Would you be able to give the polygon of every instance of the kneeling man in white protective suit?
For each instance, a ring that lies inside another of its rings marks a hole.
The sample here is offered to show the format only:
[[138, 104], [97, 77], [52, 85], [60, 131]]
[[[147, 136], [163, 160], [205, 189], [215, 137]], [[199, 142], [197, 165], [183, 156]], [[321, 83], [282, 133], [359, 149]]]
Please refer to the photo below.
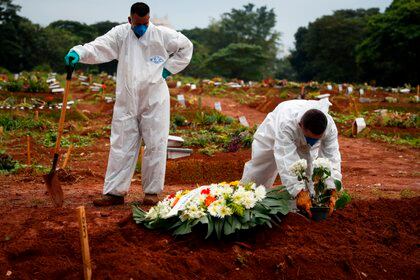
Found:
[[267, 188], [271, 188], [278, 173], [283, 184], [296, 201], [297, 207], [307, 212], [310, 217], [311, 197], [314, 191], [311, 179], [307, 191], [305, 183], [289, 172], [289, 167], [300, 159], [306, 159], [308, 164], [306, 173], [310, 178], [312, 174], [312, 161], [318, 157], [328, 158], [332, 164], [332, 176], [326, 182], [331, 193], [329, 206], [331, 215], [334, 208], [336, 197], [334, 179], [341, 180], [341, 158], [339, 150], [337, 127], [328, 112], [330, 104], [327, 98], [319, 101], [305, 100], [292, 100], [283, 102], [277, 106], [273, 112], [269, 113], [263, 122], [256, 131], [252, 145], [252, 159], [245, 164], [242, 182], [254, 182], [258, 185], [263, 185]]
[[119, 25], [113, 28], [109, 32], [89, 43], [73, 47], [65, 58], [67, 64], [73, 65], [78, 62], [89, 64], [103, 63], [118, 59], [116, 90], [116, 102], [114, 107], [111, 130], [110, 151], [102, 198], [94, 200], [94, 205], [101, 206], [124, 204], [124, 197], [128, 191], [135, 168], [142, 139], [146, 145], [142, 162], [142, 185], [145, 196], [143, 200], [143, 204], [155, 204], [158, 200], [158, 194], [163, 191], [166, 166], [167, 146], [169, 132], [170, 108], [170, 101], [169, 92], [165, 79], [168, 75], [178, 73], [188, 65], [192, 57], [193, 47], [192, 43], [182, 34], [166, 27], [153, 25], [149, 20], [150, 8], [144, 3], [134, 3], [131, 8], [130, 15], [128, 19], [129, 23]]

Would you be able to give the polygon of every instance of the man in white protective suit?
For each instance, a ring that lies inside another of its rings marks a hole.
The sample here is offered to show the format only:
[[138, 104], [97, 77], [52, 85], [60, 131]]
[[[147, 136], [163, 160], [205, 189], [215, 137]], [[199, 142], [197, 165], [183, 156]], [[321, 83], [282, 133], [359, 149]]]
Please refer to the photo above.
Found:
[[334, 179], [341, 180], [341, 158], [339, 149], [337, 128], [332, 118], [328, 113], [328, 109], [331, 104], [326, 98], [319, 101], [307, 100], [292, 100], [283, 102], [277, 106], [273, 112], [269, 113], [263, 122], [256, 131], [252, 145], [252, 158], [245, 165], [241, 182], [254, 182], [258, 185], [263, 185], [267, 188], [271, 188], [278, 173], [282, 182], [292, 197], [296, 198], [297, 207], [307, 212], [310, 217], [311, 197], [313, 193], [313, 183], [310, 181], [307, 189], [305, 183], [290, 173], [289, 167], [300, 159], [306, 159], [308, 163], [306, 173], [310, 178], [312, 174], [312, 161], [318, 157], [328, 158], [332, 164], [332, 175], [326, 183], [331, 194], [329, 205], [331, 214], [335, 205], [336, 195]]
[[165, 80], [167, 76], [181, 72], [189, 63], [192, 56], [193, 46], [189, 39], [182, 34], [166, 27], [153, 25], [149, 20], [150, 8], [144, 3], [134, 3], [131, 8], [128, 23], [119, 25], [113, 28], [107, 33], [86, 44], [73, 47], [65, 57], [66, 63], [72, 65], [78, 62], [89, 64], [103, 63], [118, 59], [116, 90], [116, 102], [114, 107], [111, 130], [110, 151], [102, 196], [94, 201], [95, 206], [104, 206], [124, 204], [124, 197], [128, 191], [135, 168], [142, 139], [146, 143], [141, 169], [143, 190], [145, 194], [143, 204], [155, 204], [158, 200], [158, 194], [163, 191], [166, 166], [167, 146], [170, 116], [170, 102], [169, 91]]

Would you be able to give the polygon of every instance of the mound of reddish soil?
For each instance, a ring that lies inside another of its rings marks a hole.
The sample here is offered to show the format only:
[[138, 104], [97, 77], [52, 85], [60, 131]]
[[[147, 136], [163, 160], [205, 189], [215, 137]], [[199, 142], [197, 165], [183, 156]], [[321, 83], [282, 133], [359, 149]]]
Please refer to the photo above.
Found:
[[[110, 210], [105, 213], [97, 208], [87, 208], [88, 225], [94, 274], [95, 279], [223, 279], [415, 279], [420, 270], [419, 231], [420, 198], [398, 200], [355, 201], [344, 210], [340, 210], [324, 222], [310, 222], [297, 214], [288, 214], [280, 226], [272, 229], [261, 228], [234, 236], [222, 241], [203, 239], [205, 232], [198, 231], [187, 236], [174, 238], [168, 233], [149, 230], [134, 224], [130, 218], [124, 223], [118, 223], [129, 211]], [[66, 208], [59, 211], [50, 208], [38, 209], [28, 208], [13, 212], [1, 228], [2, 240], [0, 252], [0, 273], [12, 272], [10, 279], [81, 279], [83, 274], [80, 252], [79, 237], [75, 210]]]

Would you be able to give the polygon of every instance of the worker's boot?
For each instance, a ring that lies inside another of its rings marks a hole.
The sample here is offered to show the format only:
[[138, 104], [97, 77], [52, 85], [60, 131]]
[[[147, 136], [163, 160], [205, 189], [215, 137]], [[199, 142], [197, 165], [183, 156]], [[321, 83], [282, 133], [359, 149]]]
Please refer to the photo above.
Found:
[[142, 205], [150, 206], [154, 206], [155, 205], [159, 202], [159, 198], [157, 194], [145, 194], [144, 199], [143, 197]]
[[109, 194], [105, 194], [107, 195], [104, 195], [100, 198], [93, 200], [93, 204], [96, 206], [105, 206], [120, 205], [124, 204], [124, 197], [122, 196], [118, 196]]

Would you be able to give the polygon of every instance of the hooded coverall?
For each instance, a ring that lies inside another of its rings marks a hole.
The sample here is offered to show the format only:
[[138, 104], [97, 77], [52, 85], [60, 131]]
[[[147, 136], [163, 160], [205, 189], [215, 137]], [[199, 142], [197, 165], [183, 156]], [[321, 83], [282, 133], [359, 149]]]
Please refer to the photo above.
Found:
[[[305, 189], [305, 183], [289, 172], [289, 167], [294, 163], [300, 159], [306, 159], [308, 163], [306, 173], [311, 179], [312, 173], [312, 160], [318, 157], [328, 158], [331, 162], [332, 166], [332, 176], [326, 180], [327, 189], [335, 189], [334, 179], [341, 180], [341, 157], [339, 149], [337, 128], [332, 118], [328, 113], [328, 109], [330, 104], [326, 98], [319, 101], [305, 100], [292, 100], [283, 102], [278, 105], [273, 112], [269, 113], [263, 122], [256, 131], [252, 145], [252, 159], [245, 164], [242, 180], [242, 182], [254, 182], [258, 185], [263, 185], [267, 188], [271, 188], [276, 178], [279, 173], [283, 185], [294, 198], [300, 191]], [[315, 145], [311, 146], [306, 142], [304, 135], [299, 123], [304, 113], [310, 109], [317, 109], [325, 113], [328, 122], [327, 127], [322, 137]], [[310, 180], [308, 187], [311, 194], [314, 195], [313, 182]]]
[[72, 50], [76, 51], [80, 57], [80, 62], [88, 64], [106, 63], [117, 58], [118, 62], [116, 88], [116, 102], [114, 106], [111, 129], [110, 150], [104, 186], [103, 193], [122, 196], [127, 194], [135, 168], [142, 139], [146, 145], [142, 162], [142, 183], [144, 194], [157, 194], [163, 191], [166, 166], [167, 144], [169, 129], [170, 112], [169, 91], [162, 74], [164, 68], [175, 74], [183, 70], [190, 62], [193, 50], [193, 46], [189, 39], [182, 34], [166, 27], [154, 25], [150, 22], [144, 35], [137, 39], [129, 23], [118, 25], [102, 36], [87, 44], [75, 46]]

